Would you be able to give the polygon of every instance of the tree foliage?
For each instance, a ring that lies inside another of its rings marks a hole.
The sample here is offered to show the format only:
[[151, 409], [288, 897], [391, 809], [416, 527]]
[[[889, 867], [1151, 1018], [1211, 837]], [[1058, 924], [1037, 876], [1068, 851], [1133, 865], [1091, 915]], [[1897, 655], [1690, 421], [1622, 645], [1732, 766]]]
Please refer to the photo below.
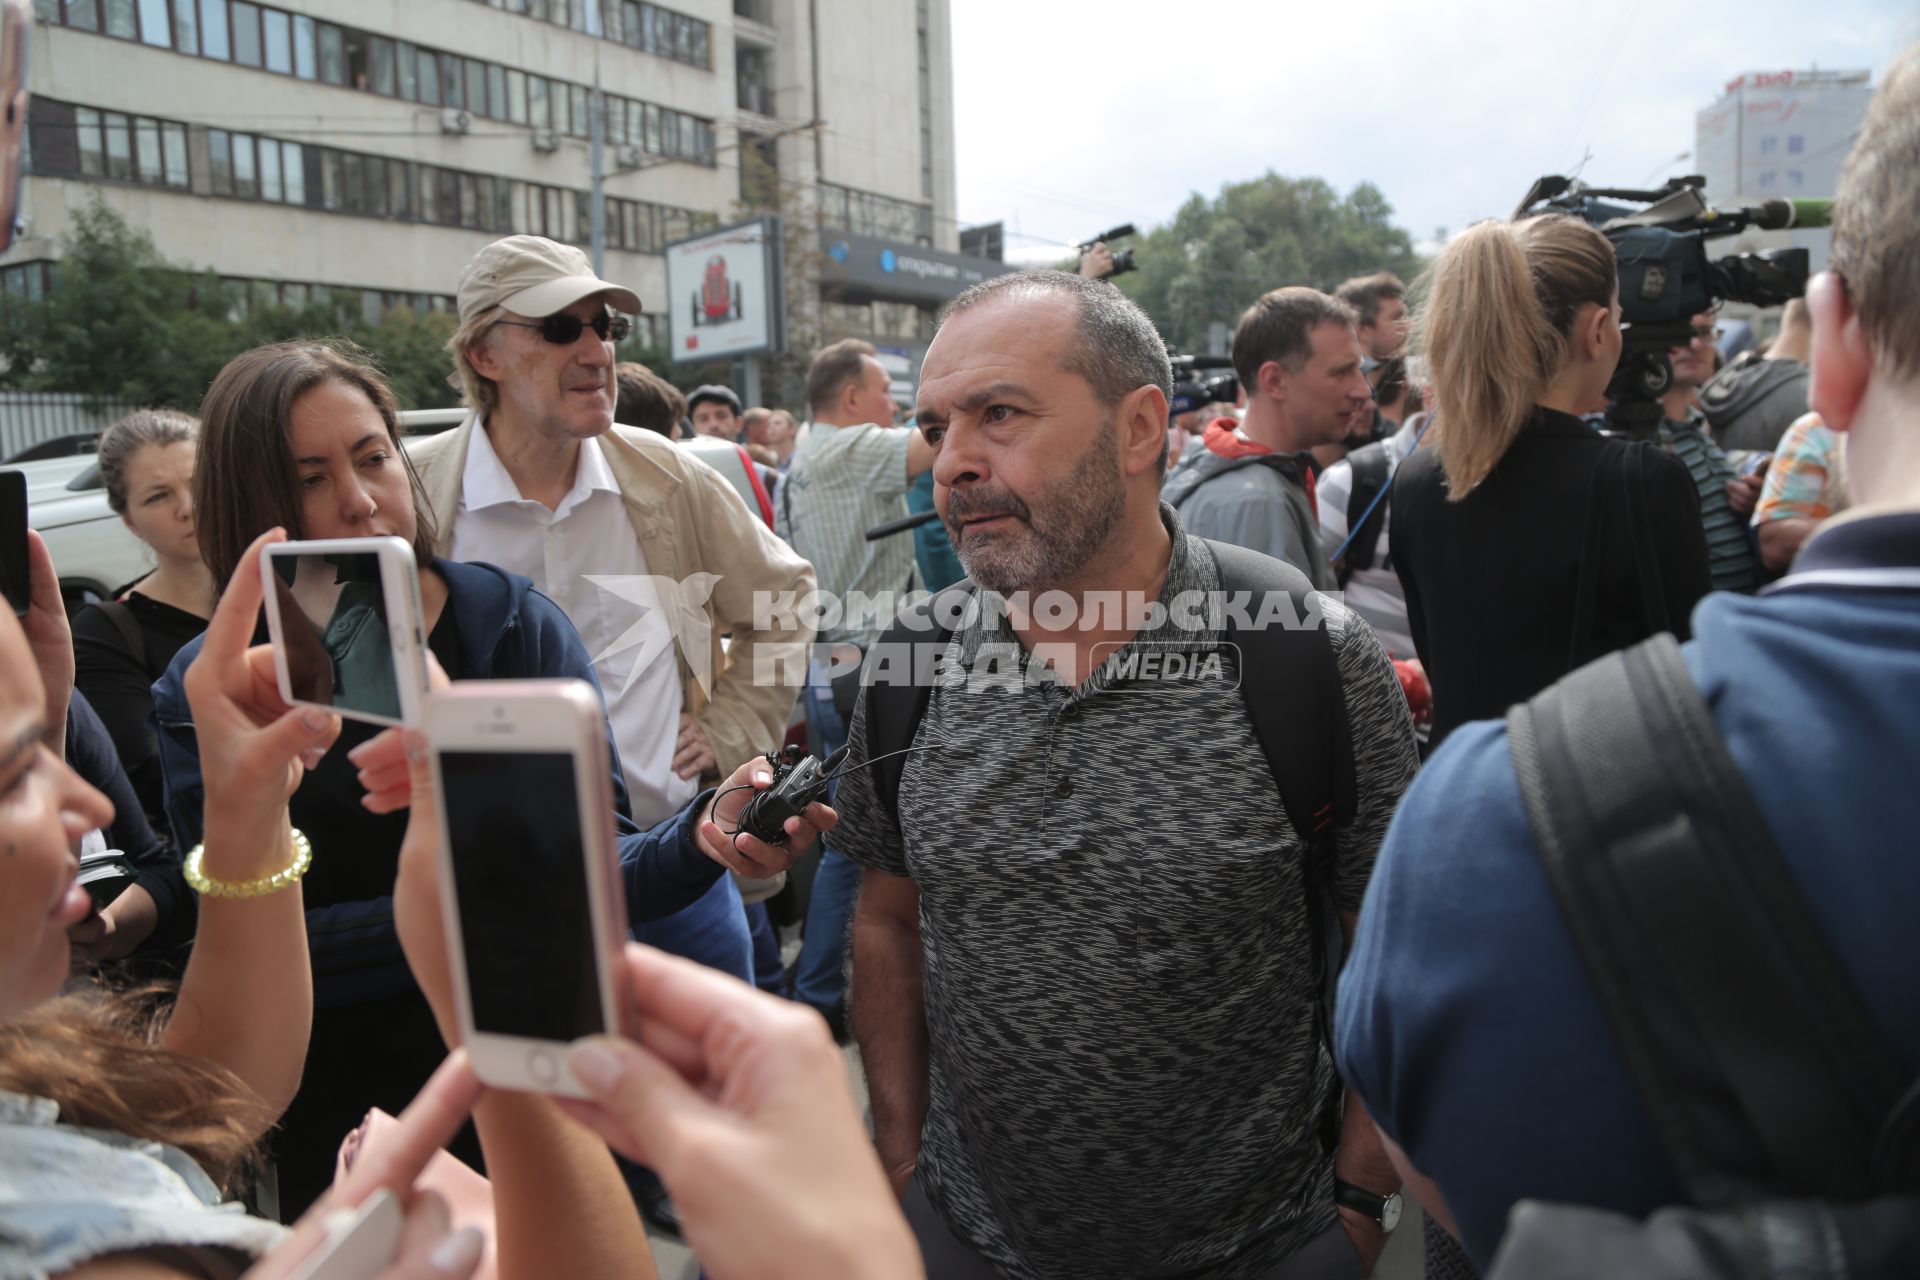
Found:
[[1212, 200], [1194, 193], [1169, 221], [1137, 241], [1138, 269], [1115, 282], [1147, 311], [1171, 346], [1190, 352], [1205, 351], [1210, 324], [1220, 321], [1231, 330], [1242, 311], [1264, 292], [1287, 285], [1307, 285], [1329, 290], [1351, 276], [1387, 269], [1409, 280], [1421, 269], [1407, 233], [1391, 224], [1392, 209], [1376, 186], [1364, 182], [1343, 198], [1325, 180], [1286, 178], [1271, 172], [1250, 181], [1226, 184]]
[[387, 374], [402, 408], [435, 408], [456, 405], [459, 397], [447, 379], [452, 367], [444, 346], [456, 324], [451, 314], [395, 310], [370, 323], [357, 290], [321, 293], [301, 307], [251, 296], [249, 287], [168, 261], [146, 234], [95, 198], [65, 237], [52, 291], [38, 299], [11, 294], [0, 300], [0, 385], [21, 389], [83, 393], [97, 401], [196, 409], [208, 385], [228, 359], [257, 345], [296, 338], [345, 338], [366, 350]]

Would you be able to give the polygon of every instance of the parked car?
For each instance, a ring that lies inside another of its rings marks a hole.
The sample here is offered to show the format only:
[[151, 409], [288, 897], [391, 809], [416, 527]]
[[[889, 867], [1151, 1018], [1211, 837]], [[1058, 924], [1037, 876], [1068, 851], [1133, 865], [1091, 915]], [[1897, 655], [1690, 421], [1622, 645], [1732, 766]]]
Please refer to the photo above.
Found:
[[[0, 465], [0, 470], [19, 470], [27, 476], [30, 525], [44, 537], [60, 576], [62, 592], [70, 615], [88, 603], [105, 599], [150, 571], [152, 563], [143, 546], [110, 509], [96, 458], [89, 453]], [[719, 439], [699, 438], [681, 444], [728, 479], [748, 507], [772, 525], [771, 497], [758, 482], [750, 459], [740, 447]], [[408, 437], [425, 437], [458, 425], [468, 416], [464, 409], [405, 411], [399, 416]]]

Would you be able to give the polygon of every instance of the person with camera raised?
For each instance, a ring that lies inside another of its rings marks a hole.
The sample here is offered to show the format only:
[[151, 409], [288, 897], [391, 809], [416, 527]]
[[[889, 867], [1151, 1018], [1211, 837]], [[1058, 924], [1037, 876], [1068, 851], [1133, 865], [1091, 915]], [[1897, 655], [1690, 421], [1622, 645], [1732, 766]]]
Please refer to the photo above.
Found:
[[1421, 444], [1398, 468], [1392, 485], [1388, 548], [1405, 595], [1409, 631], [1433, 688], [1435, 747], [1460, 724], [1504, 712], [1588, 659], [1669, 629], [1685, 638], [1693, 605], [1711, 588], [1697, 493], [1683, 463], [1654, 446], [1603, 437], [1577, 415], [1602, 402], [1621, 350], [1616, 259], [1607, 237], [1579, 220], [1552, 214], [1516, 222], [1482, 221], [1454, 239], [1435, 262], [1419, 326], [1436, 407]]

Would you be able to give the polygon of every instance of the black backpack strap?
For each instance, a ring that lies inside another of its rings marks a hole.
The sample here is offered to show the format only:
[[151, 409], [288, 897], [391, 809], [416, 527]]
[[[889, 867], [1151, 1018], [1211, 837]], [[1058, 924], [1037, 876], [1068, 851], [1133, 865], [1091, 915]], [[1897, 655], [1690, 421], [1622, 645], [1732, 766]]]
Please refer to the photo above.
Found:
[[[1241, 697], [1289, 820], [1306, 844], [1306, 913], [1317, 976], [1316, 1025], [1322, 1043], [1330, 1049], [1335, 991], [1345, 946], [1333, 890], [1335, 829], [1349, 821], [1358, 807], [1355, 762], [1343, 686], [1323, 606], [1308, 577], [1285, 562], [1235, 545], [1206, 539], [1215, 557], [1221, 591], [1229, 597], [1248, 592], [1248, 618], [1257, 619], [1264, 595], [1277, 592], [1290, 597], [1294, 618], [1311, 625], [1242, 628], [1229, 609], [1226, 641], [1237, 646]], [[1320, 1120], [1320, 1144], [1329, 1153], [1337, 1146], [1342, 1098], [1336, 1087]]]
[[146, 647], [144, 633], [129, 607], [122, 601], [110, 600], [101, 602], [96, 606], [114, 627], [121, 638], [128, 652], [142, 670], [147, 670]]
[[1377, 501], [1389, 482], [1389, 462], [1386, 443], [1374, 443], [1357, 450], [1349, 455], [1352, 483], [1347, 505], [1349, 524], [1348, 538], [1339, 573], [1343, 585], [1355, 570], [1371, 569], [1377, 561], [1379, 536], [1386, 521], [1386, 503]]
[[926, 678], [939, 654], [943, 652], [976, 590], [968, 578], [902, 611], [863, 658], [859, 704], [865, 708], [865, 759], [871, 762], [874, 791], [897, 830], [899, 825], [898, 792], [906, 756], [898, 754], [910, 747], [930, 700], [932, 682]]
[[1508, 715], [1511, 756], [1542, 866], [1660, 1140], [1694, 1203], [1717, 1208], [1764, 1195], [1863, 1200], [1876, 1190], [1876, 1138], [1908, 1084], [1868, 1009], [1810, 916], [1672, 636], [1662, 635], [1582, 669]]
[[1313, 845], [1322, 845], [1335, 827], [1351, 818], [1357, 805], [1353, 752], [1340, 673], [1315, 589], [1304, 574], [1286, 563], [1236, 545], [1206, 539], [1218, 566], [1221, 590], [1228, 594], [1251, 593], [1250, 615], [1257, 615], [1261, 598], [1269, 592], [1289, 595], [1296, 617], [1313, 625], [1240, 629], [1230, 615], [1226, 639], [1239, 647], [1240, 689], [1254, 729], [1292, 825]]

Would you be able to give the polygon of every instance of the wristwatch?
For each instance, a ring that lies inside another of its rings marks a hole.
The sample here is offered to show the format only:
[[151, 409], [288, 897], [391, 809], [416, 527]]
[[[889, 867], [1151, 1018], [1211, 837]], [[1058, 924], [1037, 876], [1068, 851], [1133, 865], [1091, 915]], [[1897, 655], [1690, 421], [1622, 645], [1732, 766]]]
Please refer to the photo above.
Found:
[[1336, 1178], [1335, 1183], [1335, 1200], [1338, 1205], [1354, 1210], [1372, 1220], [1386, 1233], [1391, 1233], [1399, 1223], [1402, 1211], [1402, 1196], [1398, 1191], [1382, 1196]]

